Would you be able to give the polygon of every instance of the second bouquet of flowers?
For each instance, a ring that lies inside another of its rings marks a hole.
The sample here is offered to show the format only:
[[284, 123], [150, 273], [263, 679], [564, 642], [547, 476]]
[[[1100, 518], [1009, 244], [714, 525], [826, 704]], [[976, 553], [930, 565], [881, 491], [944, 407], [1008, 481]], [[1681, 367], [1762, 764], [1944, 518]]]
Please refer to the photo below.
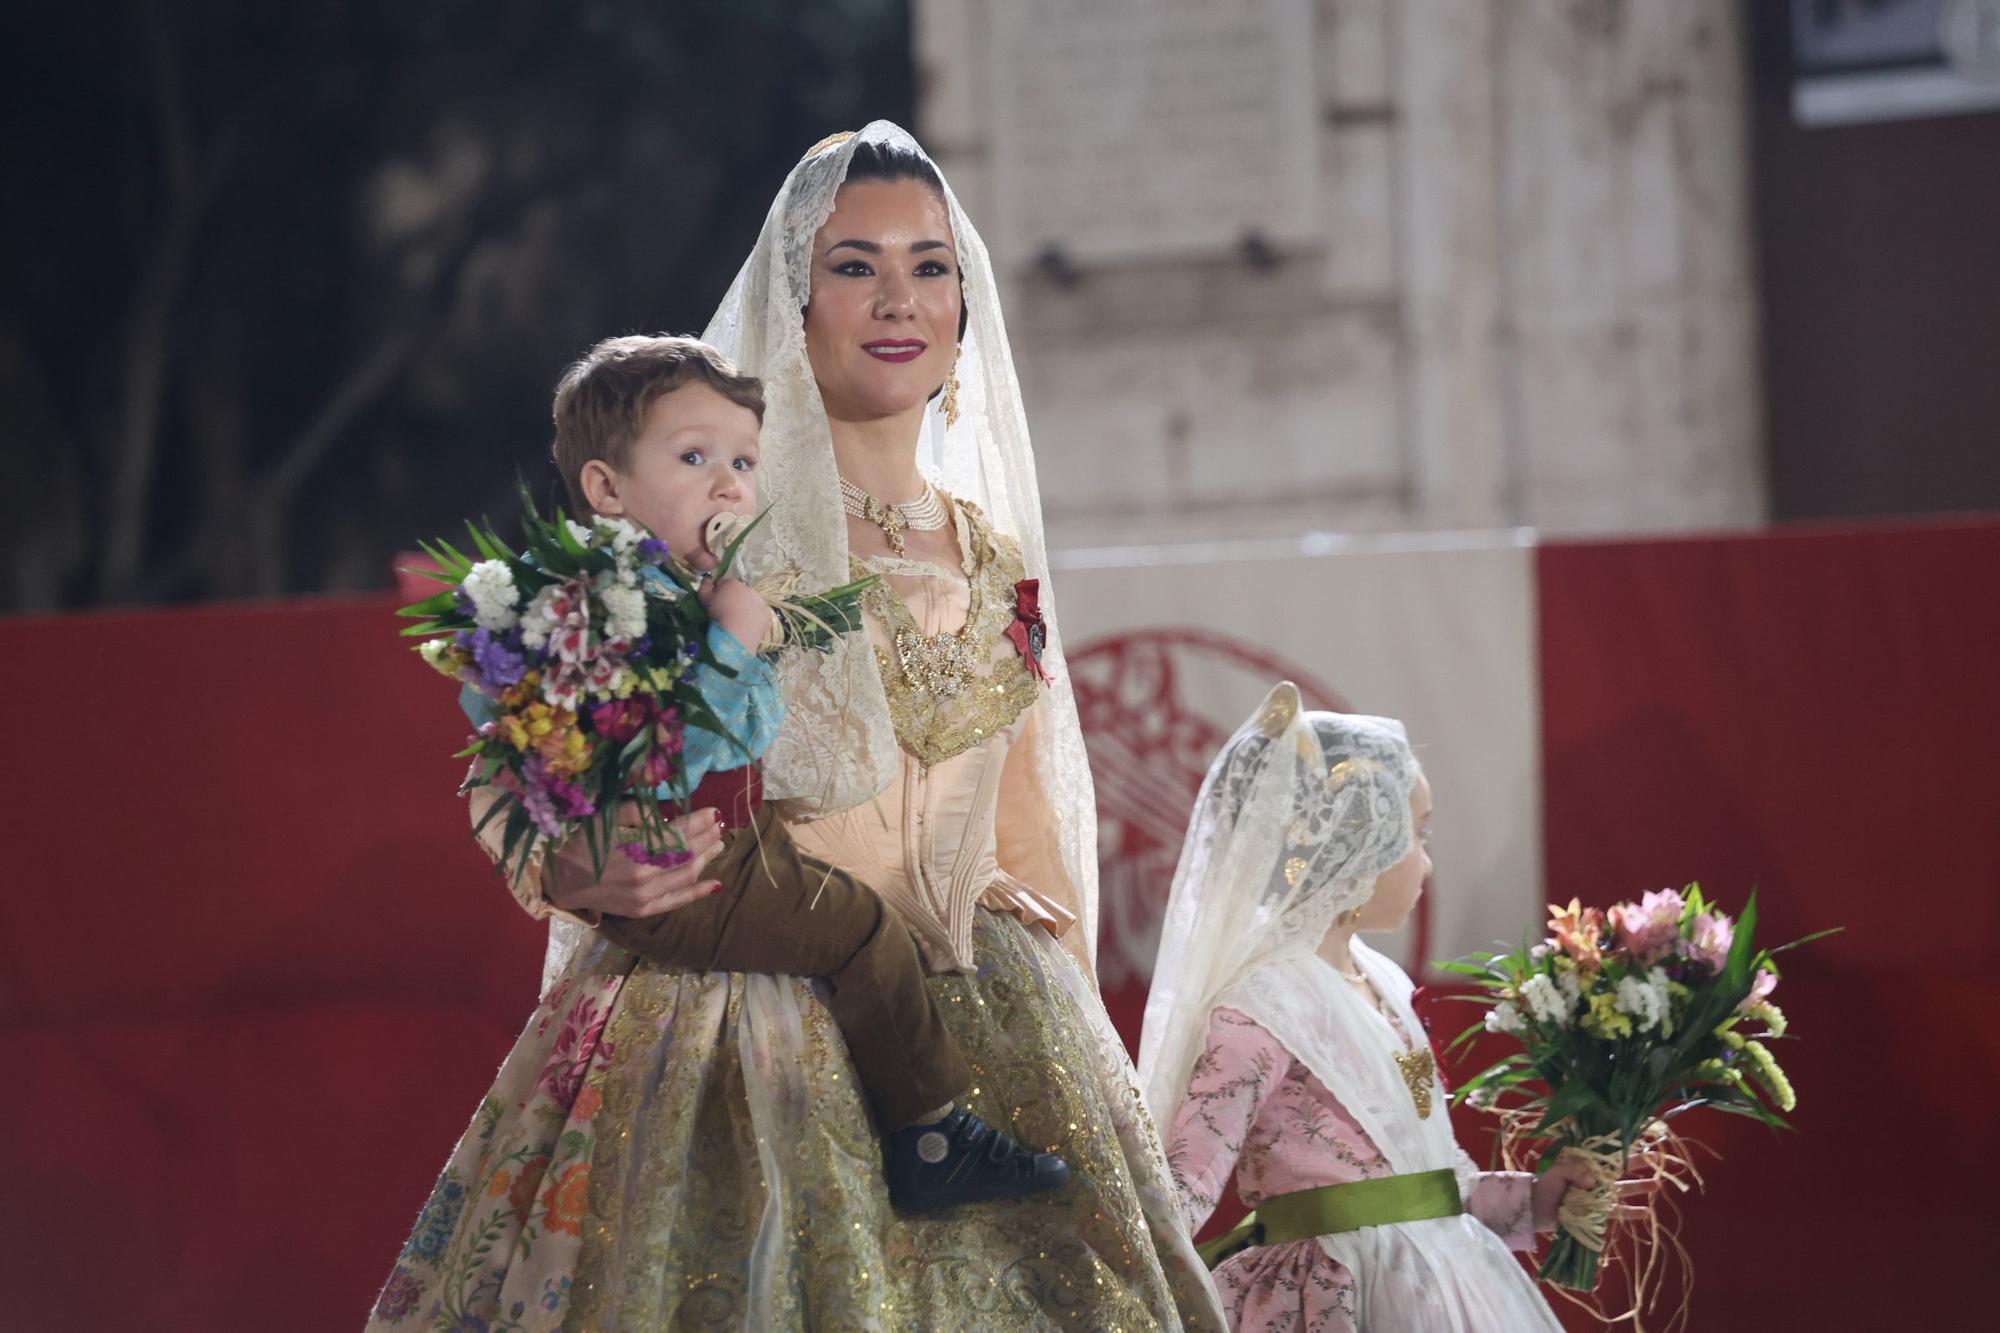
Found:
[[[1797, 1098], [1769, 1045], [1787, 1034], [1787, 1018], [1769, 999], [1780, 978], [1774, 956], [1806, 940], [1768, 950], [1756, 946], [1756, 895], [1733, 920], [1692, 884], [1683, 891], [1662, 890], [1609, 908], [1551, 907], [1548, 936], [1532, 946], [1440, 966], [1475, 980], [1490, 1011], [1453, 1043], [1467, 1043], [1484, 1031], [1511, 1039], [1516, 1048], [1464, 1084], [1455, 1095], [1501, 1115], [1503, 1154], [1511, 1160], [1568, 1156], [1587, 1163], [1598, 1187], [1570, 1192], [1539, 1276], [1572, 1291], [1592, 1291], [1617, 1210], [1617, 1182], [1634, 1163], [1675, 1182], [1684, 1163], [1671, 1122], [1690, 1110], [1705, 1106], [1782, 1127]], [[1644, 1271], [1634, 1277], [1635, 1299], [1645, 1301]]]
[[[686, 727], [702, 728], [737, 746], [745, 765], [758, 758], [718, 718], [694, 683], [698, 663], [733, 678], [708, 647], [709, 613], [695, 593], [702, 578], [656, 538], [628, 520], [597, 517], [587, 526], [557, 511], [546, 519], [523, 486], [523, 550], [514, 551], [486, 524], [467, 524], [478, 559], [443, 541], [422, 544], [439, 568], [419, 571], [447, 589], [398, 613], [420, 621], [402, 633], [424, 639], [418, 650], [428, 663], [479, 697], [475, 711], [489, 714], [460, 756], [476, 760], [466, 786], [491, 785], [503, 794], [481, 822], [504, 819], [502, 869], [514, 880], [539, 864], [548, 848], [582, 832], [600, 874], [613, 847], [642, 862], [670, 865], [685, 859], [685, 849], [667, 824], [659, 792], [675, 793]], [[765, 651], [822, 649], [862, 624], [860, 599], [873, 577], [816, 594], [797, 594], [788, 579], [766, 594], [778, 630]], [[722, 560], [714, 576], [726, 576], [752, 524], [710, 535]], [[620, 832], [619, 808], [627, 800], [640, 807], [639, 827]]]

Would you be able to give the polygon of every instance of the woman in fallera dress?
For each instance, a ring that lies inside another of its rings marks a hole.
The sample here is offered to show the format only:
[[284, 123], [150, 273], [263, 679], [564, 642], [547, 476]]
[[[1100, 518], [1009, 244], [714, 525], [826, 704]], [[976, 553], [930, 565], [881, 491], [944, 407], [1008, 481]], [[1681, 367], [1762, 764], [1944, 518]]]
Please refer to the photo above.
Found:
[[836, 1029], [808, 979], [688, 972], [643, 961], [590, 929], [594, 911], [631, 915], [690, 899], [700, 872], [621, 865], [596, 884], [584, 856], [557, 854], [547, 893], [525, 904], [552, 919], [549, 990], [427, 1203], [375, 1312], [381, 1328], [1220, 1329], [1213, 1289], [1188, 1237], [1135, 1075], [1094, 991], [1095, 842], [1093, 797], [1049, 591], [1033, 462], [987, 251], [934, 167], [906, 132], [880, 121], [815, 146], [792, 172], [705, 338], [765, 385], [762, 485], [771, 510], [746, 549], [753, 574], [795, 571], [806, 588], [831, 587], [864, 570], [883, 577], [866, 601], [867, 629], [835, 651], [781, 661], [787, 718], [764, 763], [764, 795], [784, 815], [799, 848], [866, 881], [902, 915], [933, 973], [929, 985], [976, 1078], [969, 1109], [1025, 1146], [1062, 1155], [1069, 1183], [1030, 1197], [912, 1214], [889, 1205], [880, 1141]]

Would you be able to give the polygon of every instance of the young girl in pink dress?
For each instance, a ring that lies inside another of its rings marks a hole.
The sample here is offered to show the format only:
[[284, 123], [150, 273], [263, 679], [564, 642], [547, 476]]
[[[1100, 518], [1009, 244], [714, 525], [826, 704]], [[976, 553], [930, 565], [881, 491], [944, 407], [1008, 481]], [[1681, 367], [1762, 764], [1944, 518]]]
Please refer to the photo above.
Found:
[[1172, 891], [1141, 1044], [1140, 1071], [1154, 1116], [1168, 1131], [1168, 1156], [1191, 1231], [1205, 1223], [1233, 1172], [1239, 1196], [1257, 1210], [1230, 1235], [1206, 1248], [1230, 1325], [1241, 1333], [1559, 1333], [1560, 1326], [1511, 1250], [1532, 1248], [1536, 1231], [1550, 1229], [1562, 1192], [1585, 1179], [1566, 1166], [1543, 1176], [1478, 1171], [1454, 1139], [1430, 1047], [1409, 1002], [1414, 986], [1400, 968], [1354, 935], [1401, 926], [1428, 877], [1429, 790], [1400, 723], [1388, 719], [1303, 711], [1296, 688], [1284, 682], [1227, 745], [1205, 779]]

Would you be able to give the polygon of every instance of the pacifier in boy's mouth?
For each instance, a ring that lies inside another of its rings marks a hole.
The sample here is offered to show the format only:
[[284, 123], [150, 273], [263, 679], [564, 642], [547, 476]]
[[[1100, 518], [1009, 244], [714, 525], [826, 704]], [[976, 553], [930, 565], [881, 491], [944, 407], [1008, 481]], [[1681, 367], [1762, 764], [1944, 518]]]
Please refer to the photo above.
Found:
[[727, 510], [710, 517], [704, 529], [703, 543], [707, 550], [719, 560], [723, 558], [731, 542], [750, 525], [751, 520], [742, 515]]

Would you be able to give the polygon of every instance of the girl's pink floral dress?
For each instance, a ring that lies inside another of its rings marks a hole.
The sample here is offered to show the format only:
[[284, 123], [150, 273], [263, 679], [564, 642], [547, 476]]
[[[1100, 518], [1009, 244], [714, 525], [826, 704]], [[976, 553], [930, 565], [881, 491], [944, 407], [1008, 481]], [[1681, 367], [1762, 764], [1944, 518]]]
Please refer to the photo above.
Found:
[[[1224, 1007], [1213, 1010], [1205, 1048], [1194, 1067], [1188, 1092], [1170, 1128], [1168, 1158], [1190, 1229], [1197, 1229], [1210, 1217], [1233, 1171], [1238, 1195], [1251, 1208], [1273, 1195], [1394, 1174], [1381, 1153], [1334, 1096], [1264, 1028], [1239, 1011]], [[1213, 1274], [1231, 1327], [1239, 1333], [1359, 1333], [1355, 1276], [1312, 1239], [1243, 1250], [1223, 1263]], [[1514, 1250], [1533, 1248], [1530, 1174], [1477, 1171], [1461, 1150], [1457, 1169], [1467, 1209]], [[1391, 1019], [1407, 1043], [1410, 1035]]]

